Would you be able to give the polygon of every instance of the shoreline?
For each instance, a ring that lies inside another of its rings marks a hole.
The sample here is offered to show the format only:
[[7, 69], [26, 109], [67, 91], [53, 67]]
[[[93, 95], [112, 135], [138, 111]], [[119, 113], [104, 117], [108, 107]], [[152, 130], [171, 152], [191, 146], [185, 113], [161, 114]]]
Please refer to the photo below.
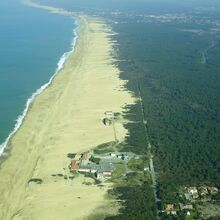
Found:
[[[124, 107], [135, 102], [134, 98], [130, 92], [125, 89], [126, 81], [119, 79], [120, 71], [115, 64], [115, 59], [112, 55], [114, 42], [111, 41], [111, 30], [102, 19], [83, 16], [78, 17], [80, 24], [78, 31], [79, 35], [74, 52], [70, 53], [68, 58], [59, 72], [53, 79], [51, 84], [36, 97], [30, 107], [21, 126], [11, 139], [9, 145], [10, 155], [4, 162], [0, 168], [0, 191], [1, 195], [0, 208], [0, 218], [5, 220], [32, 219], [58, 219], [84, 219], [94, 213], [103, 215], [117, 214], [120, 207], [117, 200], [106, 198], [108, 190], [112, 187], [110, 183], [105, 183], [101, 186], [95, 184], [91, 178], [78, 175], [71, 180], [69, 170], [70, 159], [66, 156], [70, 153], [82, 152], [90, 150], [101, 144], [114, 141], [114, 133], [111, 126], [105, 126], [102, 122], [105, 112], [109, 110], [123, 114]], [[117, 122], [115, 126], [118, 142], [123, 142], [128, 132], [124, 126], [124, 122]], [[28, 183], [33, 179], [42, 179], [42, 184]]]
[[[14, 127], [7, 137], [4, 142], [0, 144], [0, 160], [1, 160], [5, 153], [5, 151], [7, 147], [10, 143], [10, 139], [14, 136], [19, 129], [25, 119], [25, 117], [27, 114], [30, 108], [36, 97], [40, 94], [49, 86], [53, 83], [53, 81], [57, 74], [59, 74], [60, 70], [64, 67], [65, 63], [71, 54], [72, 53], [74, 52], [76, 44], [77, 44], [78, 36], [79, 38], [78, 33], [77, 34], [80, 24], [79, 17], [68, 14], [68, 16], [74, 17], [75, 21], [76, 27], [73, 31], [73, 39], [71, 43], [71, 50], [63, 53], [63, 54], [60, 58], [57, 64], [57, 67], [55, 71], [50, 78], [48, 82], [44, 84], [39, 88], [27, 99], [23, 112], [19, 115], [17, 117]], [[38, 7], [40, 6], [28, 0], [27, 1], [25, 0], [24, 3], [25, 4], [30, 7], [33, 7], [46, 10], [51, 10], [48, 8], [43, 8], [47, 6]], [[59, 14], [63, 15], [62, 13], [58, 12], [52, 12]]]
[[50, 11], [48, 12], [52, 13], [68, 16], [72, 16], [76, 14], [76, 13], [69, 11], [62, 9], [64, 8], [59, 8], [47, 5], [39, 4], [41, 3], [36, 3], [31, 0], [21, 0], [23, 3], [24, 4], [31, 7], [45, 10]]

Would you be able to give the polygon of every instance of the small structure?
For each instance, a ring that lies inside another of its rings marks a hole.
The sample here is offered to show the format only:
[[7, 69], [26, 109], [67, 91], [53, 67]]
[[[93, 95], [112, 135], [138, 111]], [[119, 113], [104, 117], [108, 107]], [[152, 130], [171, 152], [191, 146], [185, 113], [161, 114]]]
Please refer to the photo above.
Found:
[[106, 117], [111, 119], [112, 117], [113, 119], [114, 115], [113, 111], [106, 111], [105, 113]]
[[113, 123], [112, 122], [109, 118], [104, 118], [103, 121], [104, 125], [109, 126]]
[[112, 152], [109, 154], [111, 157], [116, 157], [116, 153]]
[[88, 152], [84, 152], [82, 156], [82, 160], [88, 160], [89, 159]]
[[190, 211], [187, 211], [187, 216], [190, 216], [191, 215]]
[[112, 171], [97, 171], [96, 173], [97, 179], [107, 179], [111, 178], [112, 174]]
[[218, 188], [216, 187], [208, 187], [208, 191], [209, 189], [210, 194], [214, 194], [218, 193]]
[[178, 213], [174, 210], [175, 211], [171, 211], [170, 214], [175, 215]]
[[204, 186], [200, 188], [200, 194], [201, 196], [205, 196], [209, 194], [207, 187]]
[[188, 192], [192, 197], [193, 199], [197, 199], [199, 196], [198, 191], [196, 187], [190, 187], [188, 188]]
[[149, 171], [149, 167], [144, 167], [144, 171]]
[[176, 211], [174, 209], [174, 204], [167, 204], [165, 208], [165, 212], [168, 214], [176, 215]]
[[118, 158], [122, 160], [125, 160], [125, 156], [122, 152], [122, 154], [118, 154], [117, 157]]
[[186, 200], [191, 200], [190, 197], [191, 196], [187, 193], [183, 194], [185, 195]]
[[72, 160], [70, 166], [70, 170], [73, 171], [77, 171], [79, 169], [79, 165], [77, 160]]
[[180, 204], [180, 209], [183, 210], [192, 210], [193, 208], [194, 207], [190, 204], [187, 204], [185, 205], [181, 203]]
[[165, 208], [165, 211], [170, 211], [174, 210], [174, 205], [172, 204], [167, 204]]
[[87, 166], [89, 162], [89, 153], [88, 152], [84, 152], [82, 155], [82, 158], [80, 162], [80, 167], [83, 166]]
[[90, 173], [91, 171], [90, 167], [84, 167], [80, 166], [78, 170], [80, 172]]

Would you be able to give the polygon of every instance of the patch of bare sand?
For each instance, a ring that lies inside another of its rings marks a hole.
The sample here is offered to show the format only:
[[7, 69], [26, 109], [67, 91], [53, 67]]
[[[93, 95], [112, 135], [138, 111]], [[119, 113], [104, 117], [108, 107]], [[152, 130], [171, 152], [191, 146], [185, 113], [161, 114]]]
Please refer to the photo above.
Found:
[[[120, 90], [126, 82], [119, 79], [119, 69], [113, 64], [114, 60], [112, 56], [113, 48], [113, 43], [110, 37], [111, 31], [102, 20], [90, 18], [84, 16], [79, 19], [81, 19], [80, 37], [75, 50], [66, 63], [65, 66], [55, 78], [51, 86], [36, 98], [21, 127], [10, 142], [11, 155], [2, 165], [0, 172], [0, 219], [33, 219], [48, 220], [63, 219], [67, 220], [72, 219], [83, 219], [93, 213], [93, 211], [100, 207], [113, 207], [109, 211], [117, 212], [117, 202], [105, 199], [109, 184], [104, 187], [99, 187], [95, 185], [87, 185], [83, 184], [83, 179], [79, 177], [72, 180], [51, 176], [54, 174], [61, 174], [66, 175], [69, 163], [67, 153], [81, 152], [92, 148], [103, 143], [114, 141], [114, 135], [112, 126], [104, 126], [101, 120], [104, 116], [105, 111], [110, 110], [121, 113], [126, 103], [131, 104], [134, 100], [129, 92]], [[117, 123], [116, 128], [117, 138], [122, 142], [128, 132], [121, 123]], [[32, 178], [39, 178], [43, 180], [42, 184], [27, 183]]]

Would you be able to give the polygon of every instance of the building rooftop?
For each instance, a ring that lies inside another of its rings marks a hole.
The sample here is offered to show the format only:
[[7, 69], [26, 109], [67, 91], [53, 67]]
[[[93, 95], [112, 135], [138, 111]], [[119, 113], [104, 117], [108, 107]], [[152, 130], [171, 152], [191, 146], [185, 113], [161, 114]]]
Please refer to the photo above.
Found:
[[86, 153], [83, 153], [82, 158], [82, 160], [88, 160], [89, 159], [88, 154], [88, 152], [84, 152]]
[[70, 167], [71, 165], [71, 170], [78, 170], [79, 169], [79, 165], [77, 160], [73, 160], [72, 159], [71, 163]]
[[165, 208], [166, 211], [170, 211], [174, 210], [174, 205], [172, 204], [167, 204]]

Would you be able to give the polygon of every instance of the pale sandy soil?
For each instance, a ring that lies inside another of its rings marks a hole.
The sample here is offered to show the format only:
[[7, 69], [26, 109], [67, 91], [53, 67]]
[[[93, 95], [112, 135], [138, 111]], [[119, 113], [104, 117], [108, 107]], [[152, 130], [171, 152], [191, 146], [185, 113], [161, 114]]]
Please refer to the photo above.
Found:
[[[95, 147], [100, 144], [114, 140], [114, 136], [112, 126], [107, 127], [102, 124], [101, 120], [104, 116], [105, 111], [110, 110], [117, 112], [122, 112], [122, 108], [126, 103], [130, 104], [134, 102], [131, 94], [127, 91], [121, 91], [126, 82], [119, 79], [119, 70], [112, 62], [113, 43], [110, 38], [111, 31], [103, 21], [83, 16], [81, 20], [80, 38], [75, 51], [70, 57], [63, 68], [54, 80], [51, 86], [46, 89], [43, 93], [36, 98], [23, 124], [10, 142], [11, 155], [2, 165], [0, 169], [0, 220], [16, 219], [63, 220], [70, 220], [83, 219], [98, 210], [113, 212], [117, 212], [116, 202], [112, 200], [106, 200], [105, 197], [109, 184], [102, 188], [94, 185], [88, 186], [82, 183], [85, 181], [83, 177], [79, 177], [73, 180], [66, 180], [62, 177], [53, 177], [52, 174], [68, 174], [67, 169], [70, 161], [67, 157], [67, 153], [81, 152]], [[121, 141], [123, 141], [127, 132], [121, 123], [116, 124], [117, 138]], [[41, 178], [44, 182], [41, 184], [27, 183], [32, 178]]]

